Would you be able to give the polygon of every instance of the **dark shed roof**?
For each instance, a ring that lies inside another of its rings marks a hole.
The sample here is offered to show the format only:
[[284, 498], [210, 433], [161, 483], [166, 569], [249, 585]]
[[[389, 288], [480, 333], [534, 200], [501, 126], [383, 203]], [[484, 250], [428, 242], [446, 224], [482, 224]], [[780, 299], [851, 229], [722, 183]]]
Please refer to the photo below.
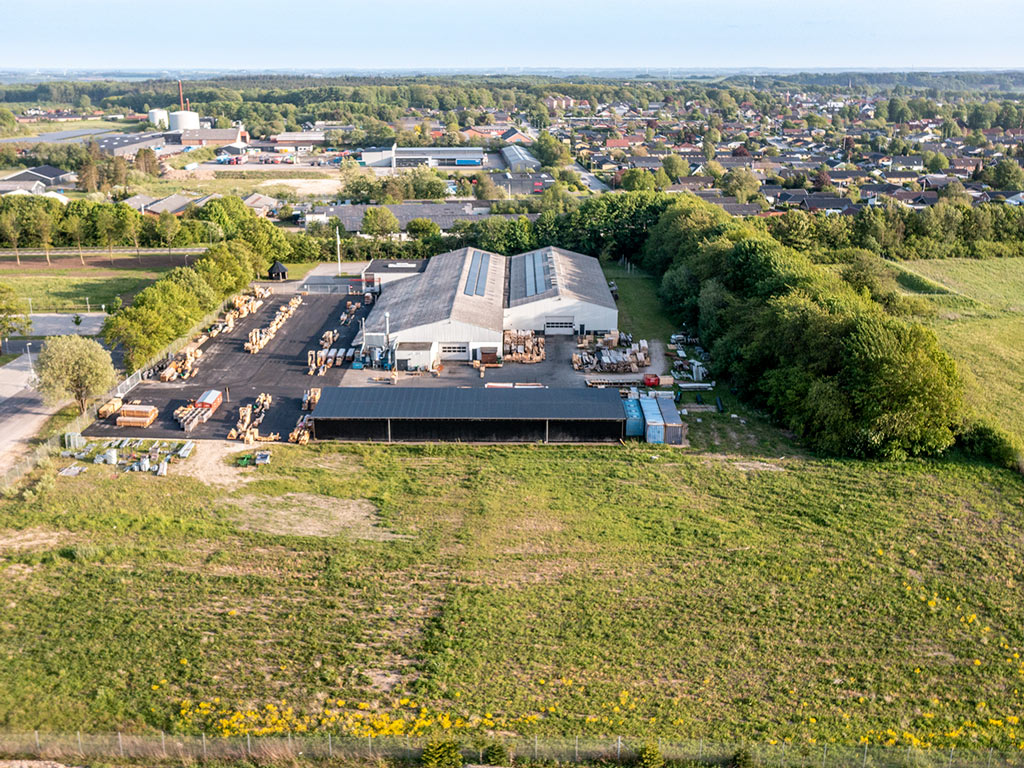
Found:
[[287, 275], [287, 268], [279, 261], [275, 261], [269, 270], [269, 276], [282, 275]]
[[313, 419], [360, 419], [555, 420], [624, 421], [626, 415], [617, 389], [534, 389], [427, 387], [409, 388], [361, 387], [323, 388], [321, 398], [313, 413]]

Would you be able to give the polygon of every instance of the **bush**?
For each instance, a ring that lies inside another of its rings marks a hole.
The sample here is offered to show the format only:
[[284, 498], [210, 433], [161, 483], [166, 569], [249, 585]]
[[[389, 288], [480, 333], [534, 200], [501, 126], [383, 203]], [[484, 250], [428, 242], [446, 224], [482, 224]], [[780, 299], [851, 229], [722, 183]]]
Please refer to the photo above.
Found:
[[743, 748], [734, 753], [729, 763], [730, 768], [754, 768], [757, 764], [755, 759], [751, 753]]
[[639, 748], [636, 757], [636, 765], [640, 768], [663, 768], [665, 761], [660, 751], [655, 745], [649, 744], [645, 744]]
[[509, 752], [506, 746], [500, 743], [495, 742], [488, 745], [484, 750], [483, 755], [484, 763], [488, 765], [499, 766], [507, 766], [511, 764]]
[[958, 437], [957, 445], [967, 456], [988, 461], [1024, 473], [1024, 447], [1018, 439], [998, 427], [979, 421], [971, 424]]
[[424, 748], [421, 757], [421, 764], [426, 768], [462, 768], [464, 762], [459, 743], [454, 741], [435, 740], [427, 743]]

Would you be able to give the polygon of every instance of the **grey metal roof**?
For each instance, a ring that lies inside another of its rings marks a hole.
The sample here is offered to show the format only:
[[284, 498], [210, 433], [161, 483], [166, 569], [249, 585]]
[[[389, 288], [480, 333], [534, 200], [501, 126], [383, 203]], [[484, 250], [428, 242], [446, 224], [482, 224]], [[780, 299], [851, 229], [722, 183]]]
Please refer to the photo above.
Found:
[[422, 272], [426, 267], [427, 259], [372, 259], [363, 271], [363, 274], [414, 274]]
[[575, 298], [609, 308], [616, 306], [597, 258], [554, 247], [549, 246], [538, 250], [510, 257], [508, 306], [515, 307], [534, 301], [559, 295]]
[[[385, 333], [385, 313], [390, 313], [390, 328], [396, 332], [449, 319], [500, 332], [503, 328], [503, 304], [505, 256], [469, 248], [459, 250], [437, 255], [429, 259], [423, 272], [388, 284], [365, 321], [365, 333]], [[471, 295], [464, 291], [472, 265], [474, 253], [487, 253], [488, 269], [482, 284], [482, 293], [477, 293], [478, 273]]]
[[313, 413], [313, 419], [377, 420], [381, 419], [404, 420], [440, 419], [461, 420], [522, 420], [625, 421], [625, 412], [621, 397], [616, 389], [566, 388], [531, 389], [431, 387], [401, 388], [365, 387], [323, 387], [321, 397]]

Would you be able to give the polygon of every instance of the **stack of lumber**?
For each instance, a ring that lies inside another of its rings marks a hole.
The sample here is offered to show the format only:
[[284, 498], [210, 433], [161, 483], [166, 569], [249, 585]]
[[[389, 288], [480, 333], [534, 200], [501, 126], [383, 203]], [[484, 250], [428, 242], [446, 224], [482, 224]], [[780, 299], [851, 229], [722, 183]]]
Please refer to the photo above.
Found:
[[235, 426], [228, 432], [227, 439], [233, 440], [244, 434], [251, 424], [253, 405], [244, 405], [239, 408], [239, 416]]
[[572, 365], [575, 370], [594, 371], [609, 373], [637, 373], [639, 369], [650, 365], [650, 357], [648, 345], [646, 340], [641, 340], [623, 349], [606, 348], [601, 342], [594, 352], [584, 351], [572, 354]]
[[266, 415], [272, 403], [272, 396], [267, 393], [260, 393], [253, 404], [246, 405], [239, 407], [239, 417], [234, 428], [230, 430], [227, 436], [228, 440], [242, 439], [247, 445], [265, 439], [276, 440], [280, 435], [261, 438], [259, 434], [259, 427]]
[[302, 409], [312, 411], [319, 401], [322, 391], [318, 386], [305, 391], [303, 398]]
[[191, 432], [197, 426], [209, 420], [213, 413], [213, 409], [197, 407], [193, 402], [189, 404], [175, 409], [174, 416], [177, 421], [184, 431]]
[[120, 410], [117, 420], [117, 426], [140, 427], [144, 428], [150, 426], [155, 420], [158, 414], [158, 409], [154, 406], [148, 405], [141, 405], [136, 401], [131, 404], [123, 405]]
[[362, 306], [361, 302], [346, 301], [346, 309], [340, 319], [340, 324], [343, 326], [348, 325], [353, 319], [356, 313]]
[[506, 330], [503, 334], [503, 359], [510, 362], [525, 363], [536, 363], [545, 360], [545, 337], [535, 335], [533, 331], [513, 330]]
[[320, 350], [308, 350], [307, 357], [308, 375], [325, 375], [328, 365], [328, 355], [331, 350], [322, 349]]
[[244, 347], [250, 353], [254, 354], [264, 348], [269, 341], [273, 339], [286, 320], [291, 317], [302, 302], [302, 295], [296, 295], [286, 304], [279, 307], [275, 316], [266, 328], [256, 329], [250, 332], [249, 338]]
[[123, 404], [122, 399], [114, 397], [98, 409], [98, 417], [101, 419], [105, 419], [119, 411]]
[[329, 349], [339, 337], [339, 331], [335, 330], [328, 330], [323, 333], [320, 342], [320, 347], [323, 349]]
[[310, 417], [306, 415], [301, 415], [298, 420], [295, 427], [288, 436], [288, 442], [296, 443], [300, 445], [304, 445], [308, 443], [310, 438]]

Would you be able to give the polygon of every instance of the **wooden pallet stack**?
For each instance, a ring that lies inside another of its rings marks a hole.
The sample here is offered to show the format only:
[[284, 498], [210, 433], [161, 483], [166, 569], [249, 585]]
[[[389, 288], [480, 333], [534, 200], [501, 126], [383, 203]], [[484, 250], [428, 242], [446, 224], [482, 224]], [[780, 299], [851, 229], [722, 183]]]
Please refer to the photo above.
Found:
[[147, 428], [156, 420], [158, 414], [158, 410], [155, 406], [149, 405], [142, 405], [138, 400], [131, 403], [122, 405], [116, 422], [117, 426], [136, 427]]
[[287, 319], [293, 316], [297, 308], [302, 302], [302, 295], [296, 295], [286, 304], [279, 307], [275, 316], [266, 328], [253, 329], [249, 334], [248, 340], [244, 346], [245, 350], [254, 355], [265, 347], [267, 343], [274, 338]]
[[290, 433], [287, 441], [301, 445], [305, 445], [309, 442], [311, 434], [310, 433], [311, 417], [307, 415], [302, 415], [299, 418], [294, 429]]
[[572, 365], [575, 370], [592, 371], [594, 370], [607, 373], [637, 373], [639, 369], [649, 366], [651, 362], [647, 340], [640, 340], [623, 349], [606, 347], [603, 342], [599, 344], [594, 352], [583, 350], [572, 355]]
[[513, 330], [506, 330], [503, 334], [503, 359], [508, 362], [525, 363], [537, 363], [545, 360], [545, 337], [535, 335], [533, 331]]
[[320, 342], [320, 347], [323, 349], [328, 349], [336, 342], [339, 336], [339, 330], [328, 330], [323, 333]]
[[306, 411], [312, 411], [319, 401], [322, 391], [320, 387], [314, 387], [305, 391], [302, 405], [302, 409]]

